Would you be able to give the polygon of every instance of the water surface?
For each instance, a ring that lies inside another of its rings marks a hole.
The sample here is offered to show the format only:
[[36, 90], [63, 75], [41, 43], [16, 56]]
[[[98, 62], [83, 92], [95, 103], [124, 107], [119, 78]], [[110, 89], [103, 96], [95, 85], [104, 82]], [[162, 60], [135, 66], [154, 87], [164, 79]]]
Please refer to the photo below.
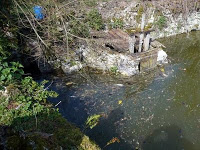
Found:
[[[104, 74], [99, 74], [94, 72], [78, 74], [68, 77], [54, 77], [52, 88], [57, 91], [60, 95], [58, 99], [52, 102], [56, 104], [60, 102], [58, 106], [64, 117], [84, 130], [84, 124], [88, 116], [96, 114], [101, 114], [101, 119], [97, 126], [92, 129], [85, 130], [86, 134], [104, 149], [123, 150], [141, 149], [148, 150], [183, 150], [196, 150], [200, 149], [200, 36], [200, 32], [193, 32], [189, 35], [184, 34], [160, 40], [166, 47], [165, 51], [169, 54], [170, 63], [165, 66], [165, 71], [164, 76], [159, 68], [145, 74], [133, 77], [129, 79], [121, 79]], [[120, 143], [116, 143], [106, 146], [107, 142], [114, 137], [120, 138]], [[71, 80], [75, 84], [68, 85]]]

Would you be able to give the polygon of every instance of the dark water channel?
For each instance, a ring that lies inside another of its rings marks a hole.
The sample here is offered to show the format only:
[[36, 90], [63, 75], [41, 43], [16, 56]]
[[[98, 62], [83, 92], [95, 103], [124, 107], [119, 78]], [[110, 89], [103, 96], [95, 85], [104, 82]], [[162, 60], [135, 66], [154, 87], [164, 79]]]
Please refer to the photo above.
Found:
[[[83, 129], [87, 117], [96, 114], [100, 114], [102, 116], [98, 125], [92, 129], [86, 130], [86, 134], [98, 144], [102, 149], [125, 150], [139, 149], [150, 150], [196, 150], [200, 149], [200, 32], [193, 32], [189, 35], [180, 35], [173, 37], [162, 39], [161, 42], [167, 47], [166, 50], [169, 56], [170, 63], [165, 66], [165, 74], [163, 75], [160, 68], [146, 74], [133, 77], [129, 79], [121, 79], [104, 74], [100, 74], [95, 72], [77, 74], [70, 77], [64, 76], [53, 77], [52, 89], [56, 90], [60, 95], [58, 99], [51, 101], [56, 104], [62, 101], [58, 106], [62, 114], [71, 122]], [[115, 143], [105, 147], [106, 143], [114, 137], [120, 138], [120, 143]], [[73, 81], [73, 84], [68, 83]]]

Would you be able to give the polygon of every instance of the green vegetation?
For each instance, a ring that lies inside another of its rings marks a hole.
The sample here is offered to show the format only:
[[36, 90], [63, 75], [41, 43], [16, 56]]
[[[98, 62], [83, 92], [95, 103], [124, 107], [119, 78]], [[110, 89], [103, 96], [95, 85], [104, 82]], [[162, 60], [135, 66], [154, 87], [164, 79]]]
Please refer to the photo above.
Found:
[[137, 23], [141, 23], [141, 21], [142, 15], [144, 11], [144, 8], [141, 4], [138, 9], [136, 18], [135, 18], [137, 22]]
[[[12, 130], [9, 129], [8, 148], [16, 149], [20, 148], [22, 149], [26, 148], [33, 149], [34, 146], [36, 149], [42, 149], [45, 147], [49, 149], [59, 149], [62, 147], [63, 149], [94, 150], [98, 150], [99, 148], [95, 143], [91, 142], [89, 138], [83, 134], [80, 130], [68, 122], [56, 111], [51, 110], [48, 114], [46, 113], [42, 113], [38, 114], [37, 119], [37, 126], [35, 126], [35, 118], [34, 116], [30, 117], [27, 117], [23, 118], [24, 122], [20, 122], [17, 120], [13, 121], [19, 126], [20, 125], [22, 133], [19, 132], [17, 134]], [[20, 137], [23, 132], [24, 135], [25, 133], [26, 137], [25, 139]], [[33, 143], [34, 141], [34, 145], [29, 144]]]
[[[89, 27], [87, 26], [88, 25], [76, 19], [72, 18], [71, 18], [69, 22], [69, 26], [70, 30], [69, 28], [70, 33], [76, 36], [87, 38], [85, 37], [89, 37]], [[74, 42], [74, 38], [73, 37], [69, 37], [69, 42], [72, 43]]]
[[122, 18], [112, 18], [112, 19], [109, 23], [109, 28], [111, 29], [115, 28], [116, 30], [117, 28], [122, 29], [124, 27], [124, 23]]
[[89, 117], [88, 118], [86, 122], [86, 128], [90, 127], [89, 128], [91, 129], [95, 127], [98, 123], [101, 116], [99, 115], [93, 115]]
[[[46, 100], [51, 97], [55, 98], [59, 95], [55, 92], [49, 90], [50, 84], [45, 80], [39, 83], [33, 80], [33, 78], [24, 74], [23, 65], [19, 62], [17, 60], [16, 54], [19, 54], [24, 44], [18, 41], [19, 35], [24, 35], [20, 38], [24, 39], [25, 36], [37, 39], [35, 33], [39, 34], [47, 45], [47, 46], [51, 46], [47, 40], [48, 39], [45, 33], [45, 22], [43, 22], [34, 28], [38, 32], [33, 33], [33, 28], [30, 27], [30, 24], [26, 24], [28, 21], [23, 23], [27, 25], [26, 32], [28, 33], [23, 33], [26, 27], [21, 26], [20, 22], [16, 21], [16, 17], [12, 15], [13, 8], [12, 1], [3, 0], [4, 3], [0, 6], [8, 6], [1, 9], [0, 20], [0, 93], [0, 134], [2, 137], [0, 138], [0, 148], [4, 147], [6, 149], [59, 149], [70, 149], [93, 150], [100, 149], [94, 143], [77, 128], [69, 123], [66, 119], [63, 118], [56, 108]], [[84, 37], [89, 29], [82, 26], [76, 18], [71, 17], [69, 21], [70, 31], [71, 34], [80, 34], [80, 30], [84, 29], [85, 34], [80, 35]], [[48, 31], [52, 30], [51, 34], [57, 38], [63, 39], [59, 37], [60, 33], [54, 27], [53, 22], [49, 21], [48, 23], [52, 25]], [[20, 3], [27, 16], [30, 17], [29, 13], [25, 7], [27, 3]], [[23, 12], [18, 7], [19, 15], [23, 15]], [[3, 143], [1, 140], [5, 140], [6, 144], [1, 145]], [[25, 20], [28, 19], [24, 16], [20, 16]], [[6, 132], [5, 137], [1, 132]], [[46, 52], [47, 52], [51, 49], [48, 48]], [[53, 15], [51, 19], [55, 19]], [[87, 27], [87, 23], [83, 25]], [[41, 29], [41, 24], [43, 25]]]
[[[22, 68], [24, 67], [18, 62], [8, 62], [6, 57], [0, 57], [0, 82], [1, 86], [7, 85], [17, 81], [21, 79], [23, 74], [24, 73]], [[3, 88], [1, 87], [0, 87], [1, 90]]]
[[99, 0], [84, 0], [84, 2], [87, 6], [92, 7], [96, 6], [98, 1]]
[[[88, 137], [83, 134], [80, 130], [69, 123], [61, 116], [57, 109], [53, 108], [51, 104], [47, 102], [47, 98], [52, 97], [58, 97], [57, 93], [53, 91], [49, 91], [45, 85], [49, 82], [45, 80], [40, 83], [36, 82], [30, 77], [24, 77], [23, 66], [18, 62], [9, 62], [7, 58], [3, 57], [0, 57], [0, 81], [1, 85], [0, 106], [0, 128], [3, 126], [7, 126], [6, 131], [7, 132], [6, 139], [8, 149], [42, 149], [45, 147], [49, 149], [60, 149], [60, 147], [67, 149], [83, 149], [87, 150], [100, 149], [94, 143], [90, 141]], [[35, 143], [33, 145], [29, 143]]]
[[[72, 3], [68, 1], [44, 0], [38, 0], [37, 3], [33, 0], [26, 1], [24, 0], [19, 1], [13, 0], [14, 5], [10, 10], [16, 12], [15, 20], [13, 24], [17, 26], [20, 33], [19, 35], [21, 39], [26, 41], [28, 40], [37, 41], [35, 46], [40, 48], [33, 51], [30, 47], [25, 47], [22, 49], [26, 49], [26, 53], [30, 54], [37, 53], [37, 58], [42, 58], [46, 60], [54, 60], [58, 59], [63, 56], [62, 53], [68, 54], [69, 58], [71, 53], [77, 46], [77, 41], [84, 40], [90, 36], [90, 31], [91, 29], [95, 30], [99, 30], [104, 29], [104, 24], [101, 14], [92, 6], [96, 5], [96, 0], [89, 0], [79, 1]], [[36, 5], [42, 6], [45, 10], [45, 18], [41, 21], [37, 21], [34, 17], [32, 8]]]
[[159, 30], [162, 30], [165, 26], [166, 28], [167, 22], [167, 18], [166, 17], [162, 15], [163, 16], [159, 16], [157, 22], [156, 20], [155, 24]]
[[111, 73], [115, 74], [116, 76], [118, 72], [118, 67], [116, 66], [114, 66], [110, 68]]
[[86, 17], [87, 22], [89, 25], [89, 27], [95, 30], [100, 30], [104, 28], [103, 20], [102, 17], [96, 9], [91, 10], [87, 15], [87, 19]]

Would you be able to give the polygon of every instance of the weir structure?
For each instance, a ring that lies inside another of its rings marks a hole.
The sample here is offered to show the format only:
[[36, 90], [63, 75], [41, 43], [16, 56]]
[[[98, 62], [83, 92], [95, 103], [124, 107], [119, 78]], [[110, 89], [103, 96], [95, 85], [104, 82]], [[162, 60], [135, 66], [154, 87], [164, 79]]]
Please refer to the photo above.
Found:
[[150, 34], [153, 30], [143, 31], [137, 31], [130, 34], [120, 29], [113, 29], [111, 30], [106, 32], [102, 32], [98, 31], [99, 32], [93, 32], [92, 35], [96, 42], [97, 43], [105, 46], [106, 47], [110, 48], [110, 50], [123, 54], [130, 55], [133, 59], [138, 61], [139, 60], [138, 68], [139, 72], [142, 72], [156, 67], [158, 63], [157, 61], [158, 57], [158, 51], [161, 51], [164, 46], [156, 40], [152, 41]]

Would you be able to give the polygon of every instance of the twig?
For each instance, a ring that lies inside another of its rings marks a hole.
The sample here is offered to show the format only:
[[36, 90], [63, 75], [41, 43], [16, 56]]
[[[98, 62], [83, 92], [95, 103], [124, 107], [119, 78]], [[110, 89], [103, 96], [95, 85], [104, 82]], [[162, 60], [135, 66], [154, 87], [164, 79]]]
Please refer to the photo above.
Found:
[[39, 35], [37, 31], [33, 25], [29, 18], [22, 8], [16, 0], [14, 0], [14, 1], [17, 7], [18, 6], [19, 7], [22, 12], [23, 12], [29, 23], [34, 31], [36, 35], [39, 39], [45, 46], [47, 49], [48, 47], [46, 44]]
[[63, 8], [72, 3], [76, 1], [77, 0], [73, 0], [75, 1], [72, 1], [64, 5], [57, 10], [58, 11]]
[[[60, 18], [64, 28], [66, 40], [67, 50], [67, 58], [69, 55], [69, 51], [68, 38], [68, 34], [65, 23], [64, 22], [62, 15], [60, 15]], [[56, 6], [57, 10], [58, 10], [57, 4]]]
[[53, 80], [44, 90], [44, 91], [49, 89], [49, 87], [53, 84]]
[[56, 107], [63, 101], [59, 101], [55, 106]]

